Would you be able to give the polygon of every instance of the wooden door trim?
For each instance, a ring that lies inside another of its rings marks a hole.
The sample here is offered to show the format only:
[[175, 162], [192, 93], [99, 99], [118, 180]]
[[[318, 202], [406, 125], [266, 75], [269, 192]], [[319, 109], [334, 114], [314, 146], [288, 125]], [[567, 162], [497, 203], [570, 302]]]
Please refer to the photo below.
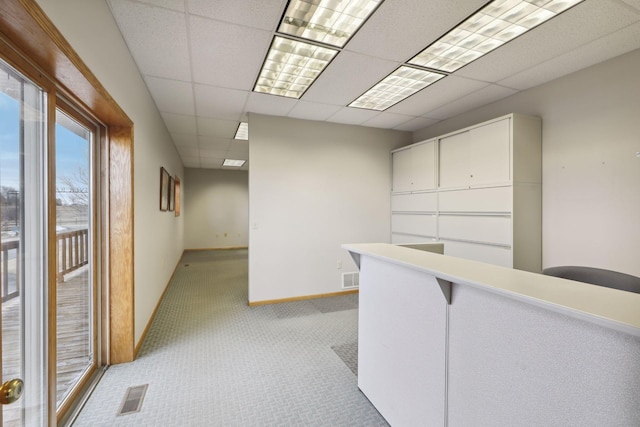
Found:
[[108, 203], [108, 216], [102, 219], [106, 225], [106, 249], [103, 253], [103, 268], [108, 278], [107, 305], [108, 320], [106, 341], [108, 364], [128, 362], [134, 360], [134, 295], [133, 164], [133, 123], [61, 34], [34, 0], [3, 0], [0, 4], [0, 36], [4, 52], [8, 47], [13, 51], [19, 70], [37, 82], [50, 81], [58, 92], [85, 110], [106, 127], [107, 170], [101, 170], [101, 177], [109, 181], [107, 194], [103, 194], [103, 205]]

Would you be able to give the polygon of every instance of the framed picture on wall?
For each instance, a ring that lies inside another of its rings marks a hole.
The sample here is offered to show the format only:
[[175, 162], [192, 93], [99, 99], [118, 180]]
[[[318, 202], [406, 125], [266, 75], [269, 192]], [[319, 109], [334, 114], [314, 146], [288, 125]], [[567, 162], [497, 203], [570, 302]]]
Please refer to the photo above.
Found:
[[160, 211], [167, 211], [169, 207], [169, 192], [170, 176], [164, 167], [161, 167], [160, 174]]
[[169, 192], [168, 197], [169, 205], [168, 210], [170, 211], [174, 211], [175, 201], [175, 183], [174, 179], [171, 175], [169, 178], [169, 186], [168, 190]]
[[180, 216], [180, 211], [181, 209], [180, 202], [181, 182], [179, 177], [177, 176], [176, 175], [174, 180], [175, 186], [174, 195], [175, 217]]

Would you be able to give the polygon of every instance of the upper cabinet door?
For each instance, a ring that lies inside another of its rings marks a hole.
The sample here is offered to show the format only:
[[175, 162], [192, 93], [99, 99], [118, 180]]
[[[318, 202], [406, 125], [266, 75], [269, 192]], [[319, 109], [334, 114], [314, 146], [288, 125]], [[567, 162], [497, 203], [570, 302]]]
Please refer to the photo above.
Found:
[[439, 187], [454, 187], [469, 186], [471, 172], [470, 161], [470, 151], [469, 147], [470, 141], [470, 132], [467, 131], [448, 136], [440, 139], [439, 154]]
[[395, 152], [392, 155], [392, 192], [407, 192], [412, 190], [412, 169], [411, 148]]
[[470, 130], [470, 159], [471, 167], [470, 176], [471, 180], [470, 185], [488, 184], [509, 182], [511, 177], [510, 152], [510, 119], [505, 119], [474, 128]]
[[509, 183], [511, 178], [510, 127], [510, 118], [479, 126], [466, 131], [449, 136], [440, 139], [440, 145], [439, 184], [440, 188], [467, 187], [482, 185]]
[[435, 140], [417, 144], [410, 147], [393, 153], [393, 192], [405, 192], [414, 191], [431, 190], [436, 188], [436, 178], [435, 171], [436, 169]]
[[435, 140], [414, 146], [411, 150], [413, 184], [413, 191], [426, 190], [431, 190], [436, 188], [436, 176], [435, 171], [436, 159], [435, 150], [436, 144]]

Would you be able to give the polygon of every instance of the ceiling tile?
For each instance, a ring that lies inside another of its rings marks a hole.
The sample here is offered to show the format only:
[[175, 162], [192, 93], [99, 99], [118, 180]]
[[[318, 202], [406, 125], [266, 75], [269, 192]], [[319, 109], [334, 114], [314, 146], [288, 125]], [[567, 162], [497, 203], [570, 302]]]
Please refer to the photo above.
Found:
[[198, 117], [211, 118], [226, 120], [240, 121], [241, 116], [248, 96], [248, 91], [244, 91], [201, 85], [195, 85], [194, 87], [196, 108]]
[[494, 51], [457, 71], [455, 75], [491, 82], [501, 81], [514, 74], [568, 52], [631, 24], [639, 19], [638, 14], [631, 13], [628, 7], [617, 0], [601, 0], [599, 1], [587, 1], [578, 5], [504, 45]]
[[301, 99], [305, 101], [317, 102], [325, 104], [345, 106], [396, 69], [399, 65], [398, 63], [369, 57], [351, 52], [344, 51], [339, 53], [304, 95]]
[[622, 1], [638, 10], [640, 13], [640, 0], [622, 0]]
[[637, 49], [640, 35], [640, 23], [636, 23], [616, 32], [579, 47], [569, 52], [539, 64], [501, 80], [498, 84], [523, 90], [530, 88], [612, 58]]
[[299, 100], [295, 99], [261, 93], [251, 92], [249, 95], [245, 110], [249, 113], [254, 113], [270, 115], [286, 116], [296, 104]]
[[197, 134], [196, 120], [195, 116], [191, 116], [178, 114], [166, 113], [162, 113], [163, 120], [169, 131], [171, 133]]
[[200, 168], [200, 160], [199, 156], [182, 156], [181, 154], [181, 158], [185, 167], [194, 168]]
[[325, 120], [342, 108], [341, 106], [332, 105], [308, 102], [300, 100], [296, 104], [290, 112], [289, 111], [288, 117], [300, 119], [321, 121]]
[[360, 125], [365, 122], [380, 114], [380, 112], [376, 111], [347, 107], [342, 107], [338, 112], [331, 116], [330, 120], [331, 122], [349, 124]]
[[229, 150], [227, 153], [227, 157], [230, 158], [242, 160], [247, 160], [249, 157], [249, 153], [248, 149], [232, 149], [234, 150]]
[[220, 150], [206, 149], [200, 148], [200, 155], [201, 159], [215, 159], [226, 158], [228, 150]]
[[231, 120], [224, 120], [202, 117], [197, 117], [197, 123], [198, 135], [205, 136], [210, 136], [222, 138], [233, 138], [239, 124], [239, 121]]
[[198, 147], [198, 139], [196, 135], [192, 134], [181, 134], [171, 133], [172, 138], [174, 142], [174, 144], [179, 145], [191, 147]]
[[196, 157], [200, 156], [200, 152], [199, 148], [195, 148], [191, 147], [177, 145], [176, 148], [178, 152], [181, 156], [192, 157]]
[[462, 78], [451, 75], [445, 77], [424, 89], [386, 110], [386, 112], [409, 115], [424, 115], [424, 113], [468, 94], [478, 90], [483, 87], [488, 86], [488, 83]]
[[223, 164], [225, 157], [220, 157], [222, 158], [202, 158], [200, 162], [202, 168], [222, 168], [222, 162]]
[[249, 141], [247, 140], [233, 140], [230, 146], [230, 150], [247, 150], [248, 153], [249, 147]]
[[384, 128], [388, 129], [393, 128], [409, 121], [415, 118], [414, 116], [403, 115], [386, 112], [383, 112], [369, 120], [363, 123], [364, 126]]
[[126, 0], [111, 1], [113, 15], [142, 74], [186, 81], [191, 79], [190, 63], [185, 14]]
[[201, 16], [231, 23], [254, 27], [270, 31], [275, 31], [283, 13], [286, 0], [256, 0], [234, 1], [189, 0], [189, 12]]
[[[142, 3], [146, 3], [165, 8], [183, 12], [185, 11], [184, 1], [168, 0], [137, 0]], [[110, 4], [117, 0], [109, 0]]]
[[272, 33], [265, 31], [203, 18], [190, 16], [190, 34], [193, 59], [193, 74], [195, 82], [229, 88], [248, 90], [252, 89], [272, 38]]
[[405, 0], [401, 1], [385, 1], [345, 47], [348, 51], [355, 51], [372, 56], [400, 62], [407, 61], [487, 2], [485, 0]]
[[186, 115], [194, 115], [195, 113], [192, 87], [191, 83], [184, 82], [153, 77], [145, 77], [146, 83], [159, 111], [163, 113], [170, 113]]
[[213, 137], [204, 137], [200, 136], [198, 139], [198, 147], [205, 149], [228, 150], [231, 145], [233, 140], [229, 139]]
[[435, 119], [442, 120], [446, 119], [496, 101], [512, 95], [518, 92], [517, 90], [496, 85], [491, 85], [461, 97], [451, 102], [433, 110], [426, 112], [424, 116]]
[[408, 121], [398, 126], [394, 127], [394, 129], [404, 131], [408, 131], [413, 132], [425, 128], [434, 124], [439, 121], [435, 119], [426, 118], [422, 117], [419, 117]]

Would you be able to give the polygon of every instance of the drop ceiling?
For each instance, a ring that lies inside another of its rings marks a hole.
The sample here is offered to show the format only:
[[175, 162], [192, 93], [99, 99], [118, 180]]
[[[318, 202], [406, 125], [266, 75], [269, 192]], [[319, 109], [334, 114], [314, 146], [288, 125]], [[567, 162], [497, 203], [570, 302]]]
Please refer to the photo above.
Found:
[[[587, 0], [401, 102], [382, 112], [345, 107], [351, 102], [398, 67], [488, 2], [483, 0], [385, 0], [299, 100], [251, 92], [288, 0], [108, 0], [116, 22], [162, 116], [185, 167], [220, 169], [225, 158], [248, 160], [251, 131], [249, 126], [249, 141], [233, 140], [239, 121], [248, 121], [248, 113], [255, 113], [407, 131], [413, 131], [636, 49], [640, 48], [640, 0]], [[241, 169], [250, 168], [249, 160]]]

